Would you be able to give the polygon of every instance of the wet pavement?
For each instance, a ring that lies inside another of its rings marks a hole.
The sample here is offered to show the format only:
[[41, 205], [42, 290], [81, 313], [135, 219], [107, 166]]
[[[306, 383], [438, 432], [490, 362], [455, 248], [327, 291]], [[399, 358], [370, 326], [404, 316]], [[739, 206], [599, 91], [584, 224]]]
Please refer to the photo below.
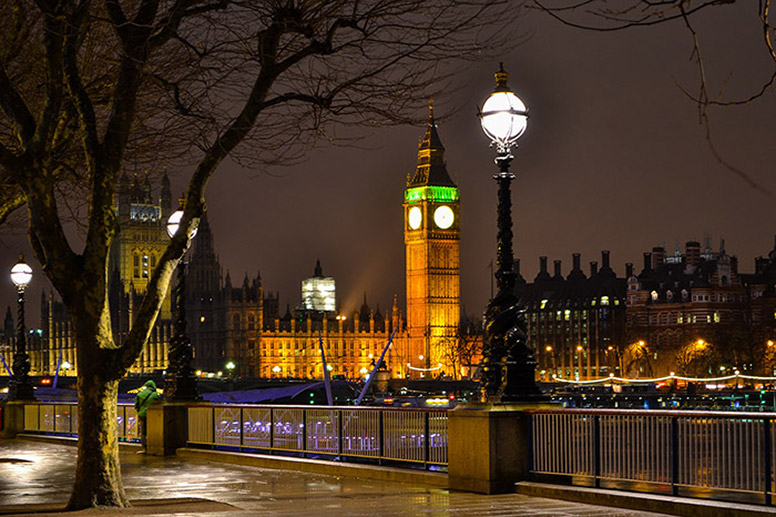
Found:
[[[647, 517], [661, 514], [612, 508], [513, 494], [490, 496], [458, 492], [407, 484], [225, 464], [178, 457], [157, 457], [137, 455], [133, 447], [123, 447], [121, 452], [122, 474], [127, 494], [134, 507], [129, 509], [75, 512], [67, 515], [153, 515], [274, 515], [281, 516], [304, 515], [345, 517], [350, 515], [495, 516], [513, 515], [558, 517], [576, 516]], [[72, 484], [76, 450], [74, 446], [16, 439], [0, 441], [0, 515], [53, 514], [66, 503]]]

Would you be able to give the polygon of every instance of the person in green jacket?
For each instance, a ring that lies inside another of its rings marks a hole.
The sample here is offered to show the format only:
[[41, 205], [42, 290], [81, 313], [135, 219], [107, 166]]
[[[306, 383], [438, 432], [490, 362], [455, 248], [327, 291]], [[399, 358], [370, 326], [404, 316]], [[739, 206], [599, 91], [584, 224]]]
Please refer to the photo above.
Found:
[[147, 412], [148, 406], [160, 400], [160, 396], [157, 392], [156, 386], [153, 380], [149, 380], [145, 382], [142, 390], [137, 393], [134, 401], [134, 405], [138, 419], [139, 432], [141, 440], [141, 449], [137, 454], [144, 454], [146, 451], [147, 429], [146, 425], [147, 421]]

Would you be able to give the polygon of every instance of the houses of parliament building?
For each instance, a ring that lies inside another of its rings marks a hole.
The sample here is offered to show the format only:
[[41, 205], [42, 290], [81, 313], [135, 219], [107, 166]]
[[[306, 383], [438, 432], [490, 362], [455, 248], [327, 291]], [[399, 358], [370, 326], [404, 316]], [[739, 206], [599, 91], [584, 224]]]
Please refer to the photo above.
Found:
[[[280, 308], [278, 293], [265, 292], [260, 274], [233, 280], [228, 272], [223, 274], [214, 243], [214, 237], [206, 215], [201, 220], [196, 238], [187, 254], [186, 297], [187, 333], [194, 347], [194, 367], [204, 372], [226, 372], [226, 364], [234, 365], [233, 375], [270, 378], [322, 378], [321, 346], [334, 375], [359, 378], [372, 369], [390, 339], [384, 362], [394, 377], [454, 375], [442, 349], [461, 337], [459, 262], [460, 230], [458, 189], [446, 170], [444, 151], [431, 110], [418, 150], [418, 166], [406, 185], [403, 204], [406, 253], [407, 310], [404, 314], [396, 297], [386, 310], [368, 305], [366, 295], [360, 308], [346, 315], [338, 311], [334, 297], [334, 279], [324, 276], [320, 263], [315, 265], [312, 276], [303, 282], [303, 286], [313, 286], [313, 291], [303, 292], [300, 306]], [[111, 249], [109, 293], [114, 338], [120, 344], [128, 332], [150, 277], [169, 241], [164, 226], [173, 208], [169, 179], [163, 175], [159, 195], [155, 198], [148, 178], [129, 178], [125, 173], [121, 179], [115, 206], [119, 215], [119, 231]], [[42, 294], [40, 336], [28, 343], [33, 375], [53, 375], [58, 365], [69, 364], [59, 375], [76, 375], [76, 353], [71, 325], [63, 304], [51, 293]], [[145, 373], [164, 370], [173, 329], [173, 308], [168, 294], [149, 340], [130, 372]], [[314, 303], [325, 290], [331, 298], [326, 306]], [[9, 312], [6, 318], [6, 336], [11, 337], [13, 323]], [[476, 332], [467, 339], [477, 340]]]

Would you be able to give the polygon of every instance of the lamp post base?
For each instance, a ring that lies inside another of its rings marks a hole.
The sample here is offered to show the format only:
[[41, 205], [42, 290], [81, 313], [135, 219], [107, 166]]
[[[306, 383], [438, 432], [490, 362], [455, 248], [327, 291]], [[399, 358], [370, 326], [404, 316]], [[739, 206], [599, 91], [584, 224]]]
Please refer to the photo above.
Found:
[[21, 378], [13, 377], [9, 382], [7, 398], [6, 401], [35, 401], [34, 391], [34, 387], [31, 379], [28, 377]]
[[192, 374], [184, 374], [168, 372], [166, 377], [164, 386], [165, 400], [172, 402], [191, 401], [201, 401], [202, 397], [198, 389], [196, 377]]

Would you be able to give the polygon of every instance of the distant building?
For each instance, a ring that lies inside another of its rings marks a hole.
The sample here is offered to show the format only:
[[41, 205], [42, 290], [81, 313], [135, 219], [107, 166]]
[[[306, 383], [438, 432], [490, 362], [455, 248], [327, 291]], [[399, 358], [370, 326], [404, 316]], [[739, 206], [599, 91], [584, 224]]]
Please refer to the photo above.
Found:
[[[334, 374], [352, 378], [362, 377], [375, 363], [392, 334], [393, 344], [384, 357], [394, 376], [432, 377], [471, 372], [478, 359], [479, 327], [466, 318], [461, 324], [459, 245], [460, 233], [458, 188], [447, 173], [443, 148], [431, 111], [425, 134], [419, 145], [417, 167], [407, 184], [404, 197], [404, 230], [407, 256], [406, 271], [408, 318], [404, 320], [397, 299], [386, 313], [365, 303], [350, 313], [343, 313], [336, 305], [335, 279], [324, 276], [319, 262], [312, 277], [302, 280], [301, 304], [293, 313], [289, 306], [281, 316], [278, 293], [265, 293], [260, 274], [233, 285], [230, 273], [223, 274], [206, 214], [202, 217], [197, 235], [188, 254], [186, 305], [187, 332], [194, 347], [194, 366], [206, 372], [221, 372], [229, 361], [235, 363], [234, 375], [273, 377], [319, 378], [323, 375], [320, 351], [321, 340]], [[131, 327], [135, 310], [146, 290], [149, 279], [169, 242], [164, 226], [172, 209], [169, 179], [163, 175], [160, 198], [154, 200], [149, 179], [121, 177], [116, 201], [120, 227], [110, 252], [109, 294], [114, 338], [121, 344]], [[76, 354], [71, 323], [62, 303], [45, 292], [42, 301], [41, 345], [30, 347], [34, 374], [51, 375], [63, 361], [74, 366], [62, 375], [76, 375]], [[171, 296], [167, 296], [149, 341], [130, 371], [142, 373], [165, 370], [173, 326]]]
[[547, 257], [540, 257], [540, 271], [532, 283], [527, 283], [519, 273], [519, 261], [516, 261], [517, 277], [515, 292], [521, 305], [525, 308], [529, 346], [534, 348], [537, 361], [537, 379], [552, 380], [553, 376], [569, 379], [587, 379], [619, 372], [614, 351], [625, 339], [625, 280], [617, 278], [610, 265], [609, 251], [602, 251], [602, 266], [599, 271], [597, 262], [591, 262], [589, 278], [580, 268], [580, 253], [573, 254], [572, 269], [565, 278], [562, 273], [560, 260], [554, 261], [554, 271], [552, 276], [547, 269]]
[[630, 273], [627, 279], [628, 331], [629, 339], [622, 352], [624, 373], [629, 376], [665, 376], [672, 372], [704, 377], [720, 374], [737, 366], [747, 373], [753, 372], [752, 358], [726, 359], [734, 356], [734, 347], [749, 346], [748, 339], [741, 333], [751, 319], [748, 293], [739, 276], [737, 258], [726, 253], [723, 241], [718, 251], [713, 251], [708, 243], [704, 250], [697, 241], [688, 241], [683, 255], [678, 249], [669, 257], [663, 247], [654, 247], [651, 253], [645, 253], [643, 268], [639, 274]]
[[324, 277], [322, 271], [319, 260], [317, 261], [313, 276], [302, 281], [302, 301], [301, 310], [305, 311], [324, 312], [329, 312], [331, 313], [336, 311], [336, 284], [334, 278], [330, 277]]

